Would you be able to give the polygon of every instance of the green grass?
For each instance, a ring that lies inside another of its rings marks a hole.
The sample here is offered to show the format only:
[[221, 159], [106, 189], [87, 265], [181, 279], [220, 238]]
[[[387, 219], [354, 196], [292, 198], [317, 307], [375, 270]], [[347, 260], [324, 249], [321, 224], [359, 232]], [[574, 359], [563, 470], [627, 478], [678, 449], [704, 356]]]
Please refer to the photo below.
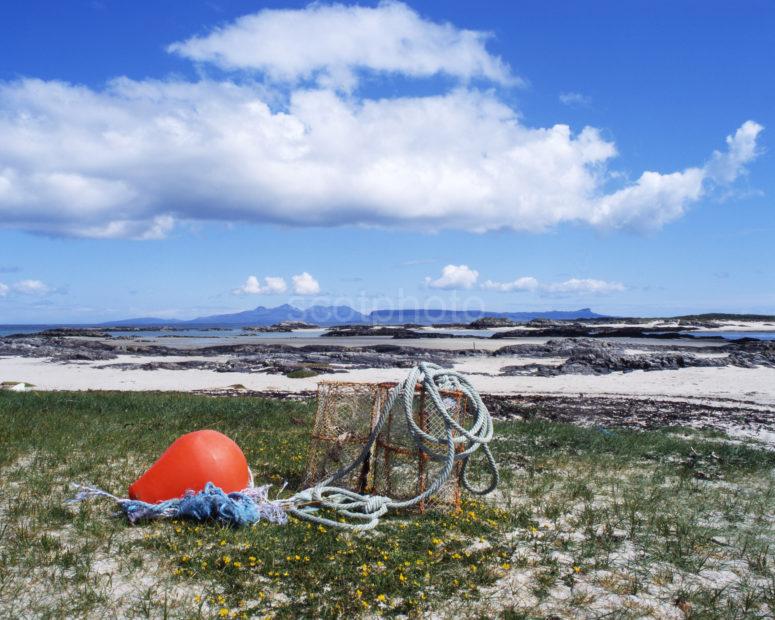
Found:
[[132, 527], [112, 515], [115, 507], [99, 501], [68, 507], [69, 481], [90, 482], [119, 495], [178, 435], [201, 428], [214, 428], [232, 437], [242, 446], [259, 483], [289, 484], [286, 494], [300, 487], [314, 403], [147, 393], [2, 393], [0, 400], [0, 616], [81, 617], [127, 616], [132, 617], [350, 617], [373, 614], [419, 616], [430, 612], [447, 617], [662, 617], [673, 612], [699, 618], [765, 617], [775, 609], [773, 538], [775, 531], [775, 454], [751, 445], [726, 442], [719, 435], [674, 428], [651, 432], [588, 429], [536, 420], [497, 423], [494, 449], [504, 479], [496, 495], [477, 502], [467, 500], [460, 514], [391, 515], [375, 533], [352, 536], [292, 520], [286, 527], [264, 523], [238, 530], [203, 524], [158, 522]]

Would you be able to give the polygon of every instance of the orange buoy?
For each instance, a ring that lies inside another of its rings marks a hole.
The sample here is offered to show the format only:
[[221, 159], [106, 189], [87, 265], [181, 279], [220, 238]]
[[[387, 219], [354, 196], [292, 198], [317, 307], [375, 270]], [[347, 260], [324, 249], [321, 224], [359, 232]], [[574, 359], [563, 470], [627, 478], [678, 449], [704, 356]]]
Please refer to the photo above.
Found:
[[152, 466], [129, 487], [129, 495], [131, 499], [152, 503], [182, 497], [187, 490], [201, 491], [207, 482], [211, 482], [227, 493], [238, 491], [248, 487], [250, 476], [247, 461], [241, 449], [233, 440], [219, 432], [212, 430], [201, 430], [186, 434], [174, 441]]

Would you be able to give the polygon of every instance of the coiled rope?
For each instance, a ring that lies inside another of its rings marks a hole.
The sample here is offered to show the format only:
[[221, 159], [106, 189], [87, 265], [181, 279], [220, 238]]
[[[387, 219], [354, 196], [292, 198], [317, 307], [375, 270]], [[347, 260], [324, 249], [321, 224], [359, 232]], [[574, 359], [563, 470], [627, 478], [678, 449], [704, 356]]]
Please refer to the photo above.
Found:
[[[463, 487], [470, 492], [479, 495], [488, 494], [496, 488], [499, 481], [497, 465], [488, 445], [493, 436], [492, 418], [477, 391], [464, 376], [457, 372], [429, 363], [422, 362], [409, 372], [404, 381], [391, 389], [367, 442], [360, 454], [353, 462], [314, 486], [298, 493], [288, 500], [286, 510], [295, 517], [333, 528], [361, 531], [374, 529], [388, 510], [409, 508], [434, 495], [450, 477], [456, 461], [462, 461], [460, 480]], [[398, 501], [386, 496], [360, 494], [331, 484], [343, 478], [370, 457], [372, 447], [399, 397], [402, 401], [406, 423], [418, 449], [434, 461], [444, 463], [426, 490], [410, 499]], [[430, 398], [436, 414], [444, 421], [444, 433], [435, 437], [419, 427], [414, 418], [414, 396], [418, 384]], [[466, 429], [455, 420], [440, 394], [445, 390], [461, 391], [471, 404], [474, 419], [470, 429]], [[474, 489], [467, 476], [469, 459], [480, 448], [485, 456], [491, 479], [489, 485], [482, 489]], [[340, 519], [324, 517], [316, 514], [321, 508], [331, 511]], [[434, 449], [427, 444], [446, 447], [444, 451]], [[466, 444], [463, 450], [457, 450], [460, 444]]]

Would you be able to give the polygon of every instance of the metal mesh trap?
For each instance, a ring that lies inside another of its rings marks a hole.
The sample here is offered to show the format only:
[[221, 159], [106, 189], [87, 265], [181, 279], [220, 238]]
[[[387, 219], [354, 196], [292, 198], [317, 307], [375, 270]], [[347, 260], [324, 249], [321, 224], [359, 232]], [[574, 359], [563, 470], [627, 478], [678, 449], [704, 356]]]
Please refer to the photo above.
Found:
[[[362, 452], [379, 417], [389, 392], [396, 384], [386, 383], [322, 382], [318, 386], [318, 403], [312, 432], [305, 484], [313, 485], [353, 462]], [[398, 501], [412, 498], [423, 492], [443, 467], [442, 463], [433, 460], [419, 449], [407, 423], [402, 402], [397, 401], [390, 411], [381, 432], [372, 446], [368, 457], [362, 464], [336, 483], [359, 493], [388, 496]], [[456, 462], [452, 474], [438, 492], [419, 504], [420, 512], [430, 509], [455, 510], [460, 509], [461, 493], [459, 478], [461, 462]], [[419, 385], [415, 392], [413, 411], [415, 423], [430, 435], [444, 437], [445, 423]], [[462, 392], [443, 389], [440, 393], [449, 412], [458, 423], [465, 426], [467, 399]], [[428, 447], [437, 453], [446, 450], [444, 446], [428, 443]]]

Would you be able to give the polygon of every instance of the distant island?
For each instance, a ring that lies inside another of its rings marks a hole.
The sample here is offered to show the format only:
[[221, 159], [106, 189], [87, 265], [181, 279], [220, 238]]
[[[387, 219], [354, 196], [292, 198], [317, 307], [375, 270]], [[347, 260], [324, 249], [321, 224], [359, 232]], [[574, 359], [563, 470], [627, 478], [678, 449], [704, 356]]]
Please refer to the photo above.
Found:
[[157, 326], [174, 325], [178, 327], [226, 325], [233, 326], [268, 326], [290, 321], [322, 326], [366, 324], [383, 325], [394, 325], [413, 324], [422, 325], [468, 323], [485, 317], [522, 322], [536, 319], [569, 320], [605, 318], [602, 314], [595, 313], [589, 308], [568, 311], [498, 312], [479, 310], [405, 309], [385, 309], [363, 314], [348, 306], [328, 306], [316, 305], [306, 309], [301, 309], [288, 304], [272, 307], [259, 306], [254, 309], [240, 312], [199, 317], [190, 320], [168, 319], [153, 317], [140, 317], [100, 323], [99, 327], [120, 326]]

